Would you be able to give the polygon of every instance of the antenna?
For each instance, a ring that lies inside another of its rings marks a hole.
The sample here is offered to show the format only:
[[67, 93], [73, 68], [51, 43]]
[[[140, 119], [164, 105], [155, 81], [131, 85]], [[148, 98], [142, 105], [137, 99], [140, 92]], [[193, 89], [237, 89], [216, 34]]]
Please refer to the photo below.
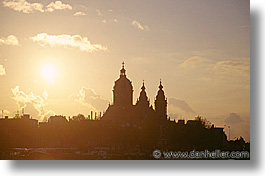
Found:
[[24, 108], [22, 108], [22, 116], [24, 116]]

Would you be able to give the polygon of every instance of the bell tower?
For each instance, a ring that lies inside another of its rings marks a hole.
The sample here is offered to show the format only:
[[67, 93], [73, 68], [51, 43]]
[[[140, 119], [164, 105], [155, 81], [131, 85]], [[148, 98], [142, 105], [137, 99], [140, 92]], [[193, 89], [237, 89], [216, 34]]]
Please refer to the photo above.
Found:
[[136, 103], [136, 105], [143, 107], [149, 107], [149, 102], [145, 89], [146, 89], [144, 84], [144, 80], [143, 82], [143, 86], [142, 84], [140, 95], [139, 98]]
[[155, 101], [155, 110], [158, 116], [165, 119], [167, 118], [167, 98], [166, 100], [165, 95], [164, 93], [162, 83], [160, 79], [160, 82], [159, 88]]

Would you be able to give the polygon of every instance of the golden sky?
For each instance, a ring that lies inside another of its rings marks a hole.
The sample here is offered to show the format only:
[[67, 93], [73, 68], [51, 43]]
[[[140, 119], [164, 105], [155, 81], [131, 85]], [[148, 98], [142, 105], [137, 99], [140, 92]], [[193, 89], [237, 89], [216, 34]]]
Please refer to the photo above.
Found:
[[40, 120], [53, 114], [59, 114], [71, 116], [81, 113], [88, 115], [92, 111], [103, 111], [112, 100], [112, 91], [114, 82], [119, 76], [122, 60], [127, 71], [127, 77], [133, 82], [134, 94], [134, 103], [139, 95], [142, 80], [145, 80], [146, 90], [152, 104], [158, 89], [159, 82], [161, 78], [168, 101], [168, 113], [171, 119], [193, 119], [197, 114], [205, 117], [217, 126], [231, 125], [231, 138], [242, 136], [249, 141], [250, 103], [250, 53], [249, 0], [243, 0], [145, 0], [111, 0], [107, 1], [91, 0], [85, 1], [77, 0], [73, 1], [67, 0], [58, 1], [46, 0], [2, 0], [0, 6], [0, 108], [4, 111], [5, 115], [14, 116], [17, 111], [24, 107], [25, 112]]

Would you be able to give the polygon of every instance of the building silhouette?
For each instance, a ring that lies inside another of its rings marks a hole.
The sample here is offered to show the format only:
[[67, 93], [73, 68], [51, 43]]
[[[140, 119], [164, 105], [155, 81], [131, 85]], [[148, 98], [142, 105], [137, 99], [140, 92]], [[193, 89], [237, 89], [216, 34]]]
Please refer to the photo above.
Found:
[[0, 159], [154, 159], [152, 152], [156, 149], [163, 151], [176, 151], [209, 150], [230, 150], [235, 149], [249, 151], [249, 144], [242, 139], [235, 141], [227, 141], [227, 137], [222, 128], [215, 127], [214, 125], [206, 126], [200, 118], [186, 121], [181, 119], [177, 121], [170, 119], [167, 114], [167, 101], [161, 80], [160, 81], [154, 103], [154, 108], [150, 103], [144, 82], [144, 80], [141, 88], [140, 95], [134, 105], [133, 100], [133, 89], [132, 82], [127, 77], [125, 67], [123, 61], [119, 78], [114, 82], [113, 93], [113, 101], [107, 108], [103, 114], [94, 112], [86, 117], [81, 114], [67, 119], [66, 116], [58, 115], [51, 116], [46, 122], [39, 122], [35, 119], [32, 119], [29, 114], [17, 115], [13, 118], [7, 117], [0, 119]]
[[152, 106], [146, 92], [146, 88], [143, 81], [139, 98], [137, 100], [136, 104], [133, 104], [133, 89], [132, 82], [126, 76], [125, 64], [123, 61], [122, 66], [120, 73], [120, 78], [115, 81], [113, 89], [113, 104], [109, 105], [101, 120], [113, 120], [118, 119], [122, 121], [126, 120], [129, 121], [140, 121], [145, 119], [154, 120], [167, 120], [167, 99], [166, 99], [161, 80], [160, 81], [159, 89], [156, 96], [155, 103], [155, 108]]

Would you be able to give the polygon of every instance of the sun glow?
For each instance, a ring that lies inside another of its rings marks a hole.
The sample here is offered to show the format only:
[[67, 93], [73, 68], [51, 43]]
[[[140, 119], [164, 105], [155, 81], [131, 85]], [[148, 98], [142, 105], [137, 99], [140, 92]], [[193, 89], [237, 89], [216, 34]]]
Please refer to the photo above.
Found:
[[56, 70], [55, 66], [50, 64], [48, 64], [44, 65], [41, 69], [41, 74], [43, 78], [47, 81], [51, 83], [54, 83], [55, 82]]

